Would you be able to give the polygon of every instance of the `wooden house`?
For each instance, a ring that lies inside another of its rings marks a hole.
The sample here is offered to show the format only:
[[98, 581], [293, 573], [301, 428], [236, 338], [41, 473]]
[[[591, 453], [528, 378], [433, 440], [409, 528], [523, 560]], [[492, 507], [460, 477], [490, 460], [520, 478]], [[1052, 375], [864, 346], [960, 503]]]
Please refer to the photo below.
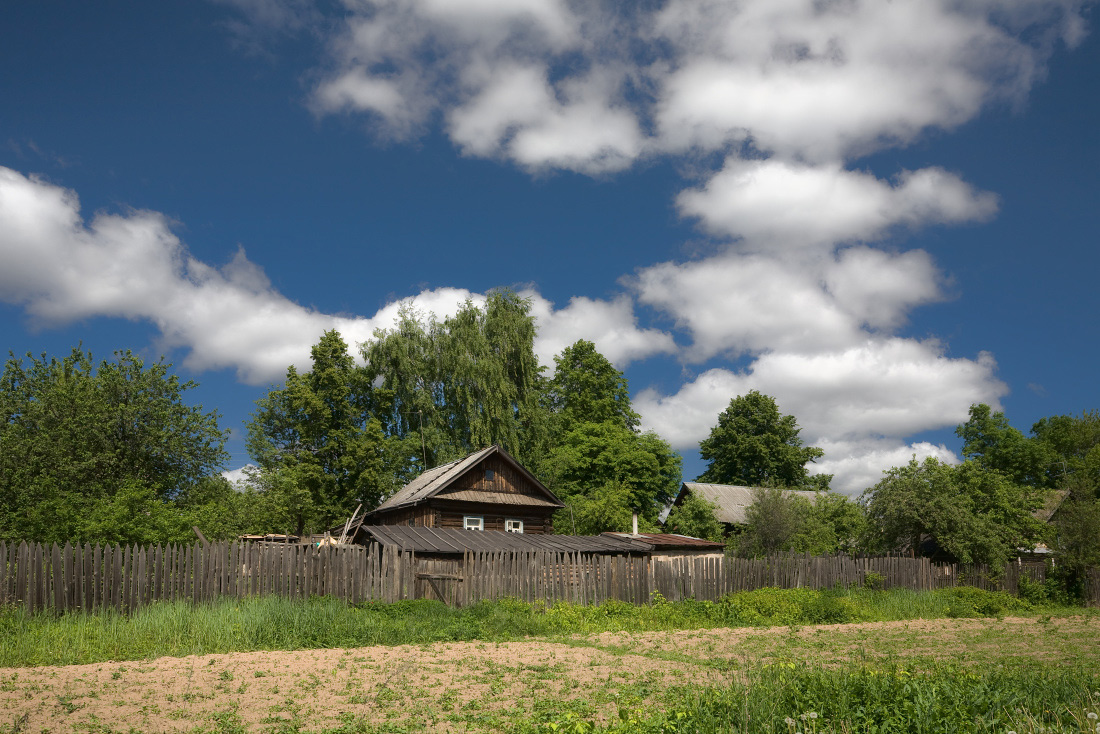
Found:
[[557, 497], [501, 447], [494, 445], [453, 462], [426, 471], [366, 515], [363, 520], [364, 525], [398, 525], [429, 528], [503, 531], [527, 534], [548, 534], [553, 532], [552, 514], [565, 506]]

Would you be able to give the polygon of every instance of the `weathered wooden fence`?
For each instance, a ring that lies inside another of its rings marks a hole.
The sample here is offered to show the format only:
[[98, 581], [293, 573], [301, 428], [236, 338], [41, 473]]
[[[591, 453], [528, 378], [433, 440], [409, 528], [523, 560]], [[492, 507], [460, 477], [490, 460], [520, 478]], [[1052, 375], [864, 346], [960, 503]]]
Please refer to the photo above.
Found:
[[[1046, 568], [1041, 564], [1010, 564], [996, 577], [986, 567], [931, 563], [928, 559], [823, 557], [784, 555], [764, 559], [616, 556], [561, 553], [469, 552], [460, 558], [421, 557], [389, 547], [327, 546], [227, 543], [143, 547], [0, 544], [0, 604], [18, 604], [29, 610], [115, 610], [127, 612], [157, 600], [211, 601], [217, 598], [274, 595], [295, 598], [333, 596], [353, 602], [429, 598], [457, 606], [506, 597], [535, 601], [594, 604], [613, 599], [638, 604], [649, 602], [655, 592], [672, 601], [690, 598], [713, 601], [728, 593], [766, 587], [821, 588], [864, 584], [870, 578], [884, 587], [931, 590], [963, 584], [1016, 593], [1022, 575], [1042, 582]], [[1086, 591], [1094, 604], [1100, 603], [1100, 571], [1092, 571]]]
[[155, 546], [66, 546], [0, 542], [0, 604], [19, 604], [30, 610], [103, 610], [132, 611], [156, 600], [210, 601], [217, 598], [268, 595], [303, 598], [313, 595], [330, 595], [356, 602], [374, 600], [391, 602], [408, 596], [411, 555], [379, 547], [317, 547], [298, 545], [225, 543]]

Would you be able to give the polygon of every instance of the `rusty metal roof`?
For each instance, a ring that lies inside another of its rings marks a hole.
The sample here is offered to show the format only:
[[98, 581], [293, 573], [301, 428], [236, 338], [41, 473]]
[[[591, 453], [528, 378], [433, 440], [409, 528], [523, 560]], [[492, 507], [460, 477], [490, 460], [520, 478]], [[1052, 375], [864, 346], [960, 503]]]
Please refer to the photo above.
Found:
[[617, 538], [635, 540], [653, 545], [656, 550], [690, 549], [695, 550], [721, 550], [725, 547], [723, 543], [714, 541], [676, 534], [654, 533], [641, 533], [636, 536], [630, 533], [616, 532], [606, 532], [602, 535]]
[[537, 551], [605, 554], [648, 553], [653, 549], [653, 545], [642, 541], [601, 536], [579, 536], [512, 533], [497, 531], [483, 531], [448, 528], [431, 528], [394, 525], [361, 525], [360, 530], [368, 535], [375, 542], [421, 553], [461, 554], [466, 551]]

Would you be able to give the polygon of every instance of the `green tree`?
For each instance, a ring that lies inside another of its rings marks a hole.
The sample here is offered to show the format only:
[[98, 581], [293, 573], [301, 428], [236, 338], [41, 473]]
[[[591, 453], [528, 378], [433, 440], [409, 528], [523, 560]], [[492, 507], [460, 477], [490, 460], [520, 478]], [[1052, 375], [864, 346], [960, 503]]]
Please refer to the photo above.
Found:
[[748, 522], [739, 535], [731, 536], [730, 549], [742, 556], [758, 557], [781, 551], [825, 555], [850, 552], [857, 548], [858, 541], [864, 532], [865, 518], [861, 507], [844, 496], [833, 492], [819, 491], [810, 497], [775, 488], [755, 488], [754, 502], [746, 512]]
[[1055, 457], [1048, 442], [1028, 437], [1009, 424], [1003, 412], [995, 412], [986, 404], [971, 405], [968, 421], [957, 427], [956, 434], [965, 441], [961, 452], [965, 458], [986, 469], [998, 471], [1016, 484], [1032, 486], [1051, 486], [1048, 470]]
[[869, 518], [868, 544], [870, 549], [882, 552], [905, 551], [917, 556], [923, 537], [932, 538], [942, 550], [956, 561], [984, 563], [999, 567], [1018, 553], [1018, 549], [1031, 547], [1042, 538], [1045, 528], [1032, 515], [1042, 502], [1042, 493], [1032, 488], [1015, 484], [1003, 474], [970, 460], [955, 468], [930, 457], [919, 463], [914, 458], [907, 466], [890, 469], [882, 481], [865, 493], [862, 499]]
[[[623, 529], [621, 521], [625, 517], [629, 529], [632, 513], [638, 513], [645, 528], [655, 529], [660, 509], [671, 501], [679, 488], [681, 477], [681, 458], [654, 432], [638, 432], [639, 415], [632, 409], [626, 378], [589, 342], [580, 340], [555, 357], [556, 371], [550, 382], [551, 405], [555, 411], [551, 419], [556, 434], [541, 466], [543, 479], [551, 490], [573, 507], [573, 517], [577, 516], [579, 507], [584, 507], [587, 519], [583, 524], [586, 532]], [[556, 523], [565, 520], [567, 512], [560, 513]]]
[[754, 390], [747, 394], [733, 398], [726, 410], [719, 415], [718, 423], [700, 445], [701, 457], [710, 464], [697, 481], [758, 487], [769, 486], [797, 488], [811, 486], [824, 489], [829, 479], [810, 478], [805, 465], [825, 455], [820, 448], [803, 446], [795, 416], [781, 414], [774, 398]]
[[1080, 597], [1087, 569], [1100, 567], [1100, 502], [1092, 484], [1084, 474], [1071, 475], [1066, 484], [1069, 493], [1055, 515], [1056, 534], [1053, 540], [1053, 548], [1057, 553], [1057, 567], [1067, 589], [1076, 596]]
[[819, 555], [838, 553], [850, 553], [859, 549], [859, 541], [865, 535], [867, 519], [862, 507], [845, 495], [834, 492], [819, 491], [810, 507], [805, 528], [801, 533], [807, 540], [797, 542], [794, 549]]
[[389, 485], [381, 424], [370, 414], [370, 386], [347, 352], [347, 345], [336, 331], [327, 331], [312, 349], [312, 371], [300, 374], [290, 366], [284, 387], [273, 389], [259, 401], [248, 428], [248, 450], [267, 478], [259, 483], [272, 499], [279, 498], [288, 523], [297, 534], [324, 529], [349, 516], [360, 502], [370, 509], [378, 504]]
[[431, 316], [426, 322], [408, 310], [402, 311], [393, 329], [377, 331], [373, 340], [363, 345], [366, 384], [374, 385], [373, 404], [383, 430], [404, 461], [401, 470], [406, 478], [484, 447], [498, 443], [534, 472], [545, 450], [549, 430], [545, 380], [533, 348], [535, 328], [528, 301], [507, 290], [491, 293], [482, 309], [469, 302], [453, 317], [440, 322]]
[[[1045, 445], [1050, 457], [1048, 485], [1072, 487], [1076, 496], [1080, 498], [1090, 493], [1095, 497], [1100, 490], [1100, 411], [1084, 411], [1080, 416], [1062, 415], [1044, 418], [1034, 424], [1031, 430], [1036, 440]], [[1078, 481], [1068, 482], [1069, 477], [1079, 476]]]
[[742, 557], [761, 557], [781, 551], [792, 550], [792, 542], [804, 527], [810, 511], [810, 504], [805, 498], [784, 493], [781, 489], [769, 487], [755, 487], [753, 493], [753, 502], [746, 510], [746, 526], [740, 534], [731, 539], [731, 547]]
[[554, 358], [556, 366], [554, 375], [550, 382], [550, 391], [553, 410], [566, 430], [580, 423], [619, 423], [632, 431], [637, 429], [641, 418], [632, 408], [626, 377], [600, 353], [591, 341], [579, 340]]
[[[559, 512], [555, 517], [555, 527], [565, 529], [580, 535], [593, 535], [608, 531], [621, 532], [630, 532], [633, 525], [633, 519], [630, 507], [632, 500], [631, 488], [621, 481], [611, 480], [587, 493], [575, 495], [570, 498], [570, 508]], [[658, 527], [645, 516], [639, 518], [639, 532], [654, 532]]]
[[99, 541], [140, 542], [176, 539], [161, 535], [183, 527], [170, 505], [176, 497], [218, 470], [227, 458], [224, 448], [225, 435], [217, 426], [217, 413], [184, 403], [184, 395], [196, 385], [170, 374], [170, 365], [160, 361], [149, 365], [129, 351], [116, 352], [114, 360], [96, 363], [92, 355], [77, 347], [64, 359], [31, 356], [7, 360], [0, 382], [0, 538], [46, 541]]
[[681, 504], [672, 507], [665, 522], [666, 531], [682, 535], [716, 541], [722, 540], [723, 534], [723, 527], [715, 516], [716, 504], [692, 492], [688, 492]]
[[[679, 488], [681, 459], [660, 437], [652, 433], [638, 433], [618, 423], [580, 423], [564, 434], [552, 449], [544, 465], [546, 485], [565, 502], [574, 505], [584, 498], [595, 500], [610, 487], [616, 487], [616, 497], [623, 501], [622, 511], [628, 519], [635, 511], [651, 525], [655, 525], [660, 509], [670, 502]], [[599, 530], [617, 530], [617, 527], [605, 527]]]

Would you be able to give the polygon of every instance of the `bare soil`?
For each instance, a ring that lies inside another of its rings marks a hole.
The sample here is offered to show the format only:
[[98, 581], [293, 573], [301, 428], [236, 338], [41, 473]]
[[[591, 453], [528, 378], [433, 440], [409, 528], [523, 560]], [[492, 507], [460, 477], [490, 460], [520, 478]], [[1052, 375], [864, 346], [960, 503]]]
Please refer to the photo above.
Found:
[[911, 662], [952, 660], [969, 665], [1012, 658], [1039, 658], [1047, 661], [1100, 659], [1100, 619], [1089, 617], [1068, 619], [934, 620], [811, 627], [604, 634], [555, 641], [481, 642], [289, 652], [256, 652], [56, 667], [0, 668], [0, 732], [148, 732], [326, 730], [351, 722], [369, 722], [382, 731], [405, 729], [447, 732], [495, 730], [516, 715], [528, 717], [579, 701], [598, 717], [614, 716], [619, 706], [643, 707], [652, 695], [674, 685], [721, 685], [762, 661], [797, 660], [819, 664], [904, 659]]

